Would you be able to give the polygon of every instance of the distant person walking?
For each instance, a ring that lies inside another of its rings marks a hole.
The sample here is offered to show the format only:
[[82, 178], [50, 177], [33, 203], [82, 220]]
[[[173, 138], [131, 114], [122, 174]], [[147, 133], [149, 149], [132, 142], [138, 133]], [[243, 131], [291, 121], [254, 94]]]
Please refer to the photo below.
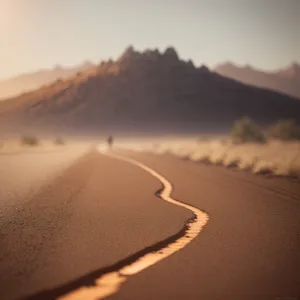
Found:
[[114, 140], [113, 136], [110, 135], [109, 137], [108, 135], [107, 142], [109, 148], [112, 149]]

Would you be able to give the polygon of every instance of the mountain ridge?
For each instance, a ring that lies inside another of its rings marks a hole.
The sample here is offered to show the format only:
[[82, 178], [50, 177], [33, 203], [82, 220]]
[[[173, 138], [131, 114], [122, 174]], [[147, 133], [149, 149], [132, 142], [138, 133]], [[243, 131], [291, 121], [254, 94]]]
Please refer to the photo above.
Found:
[[282, 118], [293, 118], [300, 122], [300, 102], [295, 98], [264, 89], [249, 86], [210, 71], [206, 66], [197, 67], [190, 61], [181, 60], [175, 49], [171, 47], [167, 48], [164, 52], [160, 52], [156, 49], [139, 52], [130, 47], [117, 59], [104, 61], [88, 72], [78, 73], [71, 78], [61, 79], [39, 89], [0, 103], [0, 119], [17, 124], [15, 128], [25, 128], [29, 126], [37, 128], [58, 128], [98, 132], [99, 130], [148, 131], [168, 132], [212, 130], [224, 130], [229, 128], [235, 120], [245, 115], [249, 116], [262, 124], [273, 122]]
[[239, 66], [231, 62], [225, 62], [225, 63], [217, 65], [213, 70], [217, 73], [223, 76], [240, 81], [241, 82], [255, 86], [265, 88], [286, 94], [300, 99], [300, 66], [298, 63], [294, 62], [289, 66], [280, 69], [276, 71], [271, 71], [267, 72], [265, 71], [259, 70], [248, 65], [244, 66]]
[[27, 72], [7, 79], [0, 80], [0, 101], [5, 100], [11, 97], [14, 97], [20, 94], [37, 89], [46, 84], [53, 82], [59, 78], [66, 78], [75, 74], [89, 69], [94, 67], [94, 64], [88, 61], [86, 61], [81, 64], [76, 66], [67, 67], [63, 67], [59, 65], [49, 69], [42, 69], [31, 72]]

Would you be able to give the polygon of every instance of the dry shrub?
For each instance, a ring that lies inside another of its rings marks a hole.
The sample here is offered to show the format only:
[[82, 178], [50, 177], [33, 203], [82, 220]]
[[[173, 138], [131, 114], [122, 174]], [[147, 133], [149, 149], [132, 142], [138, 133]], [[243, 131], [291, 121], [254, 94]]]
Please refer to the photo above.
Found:
[[252, 170], [253, 173], [256, 174], [260, 174], [264, 175], [273, 174], [275, 173], [276, 167], [274, 163], [268, 161], [260, 160], [254, 164]]
[[292, 120], [281, 120], [276, 123], [271, 129], [269, 134], [270, 138], [276, 139], [278, 140], [287, 141], [300, 140], [300, 127]]
[[228, 168], [235, 168], [239, 167], [240, 162], [240, 158], [235, 156], [229, 155], [227, 155], [224, 159], [223, 161], [223, 165]]
[[266, 139], [260, 127], [253, 121], [249, 118], [247, 117], [243, 117], [235, 123], [233, 127], [231, 132], [231, 136], [234, 142], [238, 144], [239, 143], [246, 143], [250, 142], [255, 143], [262, 143], [266, 142]]
[[54, 141], [54, 144], [57, 145], [62, 146], [60, 145], [65, 145], [65, 143], [66, 143], [64, 139], [59, 137], [60, 138], [56, 138]]
[[39, 143], [39, 141], [37, 137], [32, 135], [26, 135], [21, 138], [21, 144], [27, 146], [32, 146], [30, 147], [37, 146]]

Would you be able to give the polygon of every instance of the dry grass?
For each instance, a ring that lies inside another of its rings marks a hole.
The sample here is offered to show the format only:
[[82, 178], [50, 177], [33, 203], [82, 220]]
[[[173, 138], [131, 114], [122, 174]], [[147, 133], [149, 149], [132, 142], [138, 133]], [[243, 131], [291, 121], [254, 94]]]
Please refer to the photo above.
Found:
[[237, 168], [250, 171], [256, 174], [270, 174], [280, 176], [287, 176], [300, 177], [300, 142], [287, 142], [271, 140], [265, 144], [246, 143], [237, 145], [228, 140], [212, 140], [205, 141], [174, 143], [163, 143], [147, 150], [160, 154], [165, 153], [170, 153], [184, 159], [189, 159], [193, 161], [209, 163], [218, 165], [222, 165], [229, 168]]
[[[23, 137], [20, 139], [12, 139], [0, 140], [0, 155], [3, 154], [10, 154], [27, 152], [30, 153], [36, 153], [53, 151], [57, 151], [57, 150], [62, 148], [62, 147], [66, 148], [66, 142], [62, 139], [49, 140], [47, 139], [40, 139], [42, 140], [30, 138], [26, 136], [27, 137]], [[69, 142], [68, 145], [69, 147]]]

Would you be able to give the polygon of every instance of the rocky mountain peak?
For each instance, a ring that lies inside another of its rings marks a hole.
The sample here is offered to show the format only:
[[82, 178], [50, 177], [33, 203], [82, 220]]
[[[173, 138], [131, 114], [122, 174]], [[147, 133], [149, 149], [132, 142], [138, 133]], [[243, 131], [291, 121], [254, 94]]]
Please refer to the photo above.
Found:
[[163, 54], [163, 56], [173, 60], [176, 61], [174, 60], [178, 61], [179, 59], [179, 57], [176, 51], [173, 47], [168, 47]]

